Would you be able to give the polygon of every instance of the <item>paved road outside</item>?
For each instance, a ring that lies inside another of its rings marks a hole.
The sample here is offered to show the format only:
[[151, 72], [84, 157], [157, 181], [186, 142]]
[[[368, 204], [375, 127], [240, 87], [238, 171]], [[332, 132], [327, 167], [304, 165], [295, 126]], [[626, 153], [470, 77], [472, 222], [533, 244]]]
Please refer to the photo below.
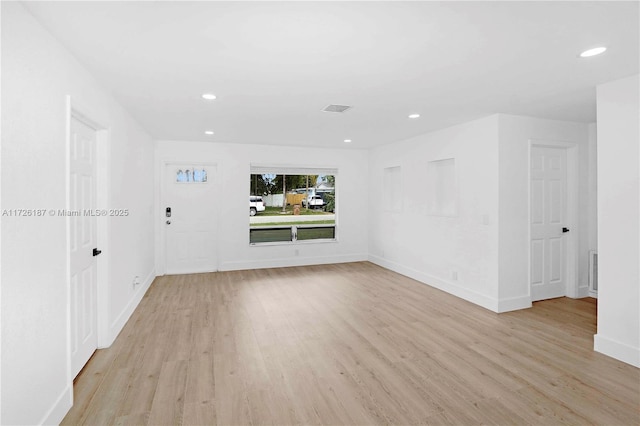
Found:
[[335, 220], [335, 214], [302, 216], [298, 215], [291, 215], [269, 216], [261, 216], [259, 212], [257, 216], [250, 217], [250, 224], [268, 223], [281, 222], [285, 223], [289, 222], [303, 222], [320, 221]]

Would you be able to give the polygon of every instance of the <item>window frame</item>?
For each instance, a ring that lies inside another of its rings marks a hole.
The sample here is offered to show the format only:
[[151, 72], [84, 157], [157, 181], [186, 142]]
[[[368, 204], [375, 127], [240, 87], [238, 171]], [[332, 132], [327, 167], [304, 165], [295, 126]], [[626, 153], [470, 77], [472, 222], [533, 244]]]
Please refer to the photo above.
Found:
[[[320, 244], [334, 244], [339, 241], [338, 228], [338, 185], [334, 182], [333, 194], [335, 198], [334, 219], [334, 224], [311, 224], [307, 226], [296, 224], [282, 226], [292, 228], [292, 240], [279, 241], [251, 242], [251, 221], [248, 227], [248, 242], [250, 247], [288, 246], [295, 245]], [[333, 176], [337, 181], [338, 171], [337, 167], [297, 166], [250, 164], [249, 183], [251, 189], [251, 177], [256, 174], [295, 175], [304, 176], [319, 175], [328, 175]], [[328, 238], [300, 239], [295, 238], [299, 225], [306, 229], [313, 228], [332, 227], [334, 238]], [[264, 199], [265, 195], [256, 195]], [[286, 201], [286, 194], [283, 195]], [[293, 230], [294, 226], [297, 230]]]

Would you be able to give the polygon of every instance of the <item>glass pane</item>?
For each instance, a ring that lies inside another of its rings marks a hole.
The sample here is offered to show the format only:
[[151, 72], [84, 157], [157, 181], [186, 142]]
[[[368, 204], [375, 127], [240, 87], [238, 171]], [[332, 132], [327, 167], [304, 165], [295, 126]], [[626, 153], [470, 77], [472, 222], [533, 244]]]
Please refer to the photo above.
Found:
[[207, 170], [203, 168], [189, 168], [187, 169], [178, 169], [176, 172], [176, 183], [207, 183]]
[[297, 227], [297, 240], [323, 239], [335, 239], [335, 226], [328, 226], [326, 227], [303, 227], [305, 228]]
[[278, 242], [287, 241], [291, 241], [291, 227], [281, 228], [268, 228], [262, 227], [260, 228], [254, 228], [250, 229], [250, 243]]

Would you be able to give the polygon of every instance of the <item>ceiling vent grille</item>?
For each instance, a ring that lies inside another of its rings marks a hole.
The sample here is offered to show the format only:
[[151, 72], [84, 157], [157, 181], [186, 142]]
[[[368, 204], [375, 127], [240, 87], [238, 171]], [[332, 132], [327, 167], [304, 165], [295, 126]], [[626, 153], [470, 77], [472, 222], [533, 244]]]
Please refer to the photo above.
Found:
[[323, 109], [321, 110], [324, 112], [343, 113], [346, 111], [352, 108], [351, 106], [339, 105], [330, 104]]

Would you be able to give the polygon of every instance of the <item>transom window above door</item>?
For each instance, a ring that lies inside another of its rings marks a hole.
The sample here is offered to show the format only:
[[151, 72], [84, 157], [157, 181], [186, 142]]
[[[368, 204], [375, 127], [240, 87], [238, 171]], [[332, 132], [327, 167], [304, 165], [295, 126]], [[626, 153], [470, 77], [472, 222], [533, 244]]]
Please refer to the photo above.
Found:
[[206, 168], [191, 167], [193, 168], [179, 168], [176, 170], [175, 181], [177, 183], [207, 183], [208, 173]]

